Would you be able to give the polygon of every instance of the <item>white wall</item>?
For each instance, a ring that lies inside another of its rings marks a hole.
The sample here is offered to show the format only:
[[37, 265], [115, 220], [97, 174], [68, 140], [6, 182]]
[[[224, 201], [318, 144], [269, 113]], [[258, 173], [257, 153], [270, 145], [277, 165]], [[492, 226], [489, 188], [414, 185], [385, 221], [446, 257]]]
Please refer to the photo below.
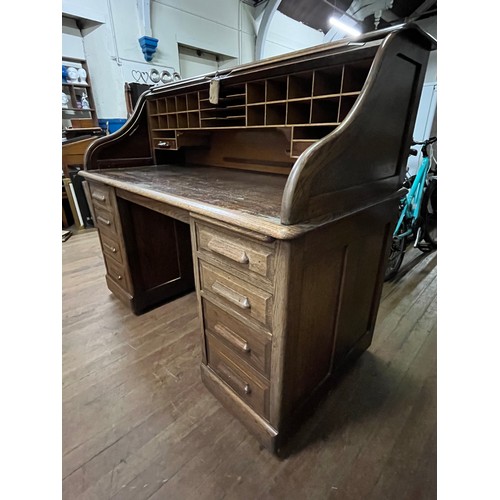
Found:
[[270, 57], [313, 46], [323, 43], [324, 34], [317, 30], [311, 28], [286, 16], [280, 12], [276, 10], [271, 21], [267, 38], [264, 44], [263, 57]]
[[105, 0], [62, 0], [62, 11], [65, 15], [89, 20], [96, 22], [105, 22], [105, 18], [107, 9]]
[[[432, 129], [436, 126], [437, 100], [437, 49], [430, 54], [421, 97], [417, 114], [413, 137], [417, 141], [422, 141], [429, 138], [432, 134], [437, 134], [437, 130]], [[437, 39], [437, 16], [422, 20], [417, 23], [422, 29]], [[417, 148], [420, 153], [416, 156], [409, 156], [408, 161], [408, 168], [411, 176], [415, 173], [422, 159], [421, 149]], [[437, 158], [437, 145], [434, 149]]]
[[[82, 29], [84, 53], [81, 57], [86, 57], [92, 82], [98, 118], [126, 118], [126, 109], [124, 95], [124, 82], [135, 82], [139, 72], [148, 72], [151, 68], [180, 72], [179, 44], [220, 55], [219, 68], [225, 68], [239, 64], [253, 61], [255, 43], [254, 8], [237, 0], [151, 0], [151, 35], [159, 40], [157, 51], [150, 63], [145, 61], [138, 39], [145, 34], [137, 8], [137, 0], [63, 0], [63, 13], [75, 16], [85, 15], [90, 19], [101, 21], [103, 25], [90, 24], [90, 27]], [[186, 76], [194, 76], [202, 65], [194, 59], [189, 67], [189, 61], [183, 61]], [[70, 50], [70, 38], [63, 36], [63, 52]]]
[[63, 18], [62, 23], [62, 57], [70, 57], [74, 58], [85, 59], [85, 54], [82, 35], [74, 19]]
[[[179, 45], [185, 46], [219, 55], [218, 68], [224, 68], [253, 61], [255, 56], [256, 25], [254, 8], [238, 0], [151, 0], [151, 36], [160, 39], [157, 51], [151, 63], [145, 62], [138, 40], [144, 33], [137, 7], [138, 0], [63, 0], [63, 14], [90, 19], [80, 33], [74, 21], [63, 23], [63, 55], [86, 58], [88, 64], [99, 118], [126, 118], [124, 87], [125, 82], [135, 82], [139, 72], [146, 74], [153, 68], [179, 72], [185, 77], [193, 76], [207, 68], [206, 61], [198, 61], [193, 57], [183, 59], [183, 74], [180, 70]], [[277, 11], [273, 16], [264, 48], [264, 57], [270, 57], [323, 43], [323, 33], [291, 19]], [[430, 59], [426, 82], [435, 82], [437, 78], [435, 52]], [[435, 35], [437, 31], [435, 17], [420, 23], [423, 28]]]
[[192, 0], [188, 2], [181, 0], [154, 0], [152, 4], [152, 20], [153, 36], [160, 39], [158, 60], [179, 67], [178, 50], [178, 44], [200, 49], [236, 59], [235, 64], [249, 62], [254, 60], [255, 33], [253, 22], [253, 8], [236, 0]]
[[[425, 80], [426, 83], [437, 83], [437, 49], [430, 54]], [[421, 28], [432, 36], [437, 39], [437, 15], [417, 22], [417, 23]]]
[[84, 37], [84, 45], [98, 118], [126, 118], [127, 114], [125, 101], [124, 84], [121, 68], [117, 62], [113, 35], [109, 13], [106, 13], [106, 23], [96, 28], [92, 28], [81, 30]]

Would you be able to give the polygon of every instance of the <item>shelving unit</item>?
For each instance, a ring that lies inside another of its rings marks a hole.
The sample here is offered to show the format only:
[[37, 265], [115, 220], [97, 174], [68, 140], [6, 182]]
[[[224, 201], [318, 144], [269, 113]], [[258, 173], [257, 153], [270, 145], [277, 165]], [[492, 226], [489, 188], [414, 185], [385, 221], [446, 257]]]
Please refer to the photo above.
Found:
[[[291, 132], [290, 157], [296, 158], [315, 142], [332, 132], [346, 117], [361, 92], [374, 58], [368, 58], [352, 63], [300, 72], [238, 84], [226, 85], [221, 80], [218, 104], [210, 103], [208, 89], [166, 97], [159, 97], [148, 101], [148, 110], [151, 141], [154, 149], [177, 149], [182, 146], [181, 133], [188, 130], [207, 131], [218, 129], [259, 128], [289, 128]], [[206, 144], [207, 136], [203, 134], [197, 136]], [[193, 136], [190, 145], [201, 145]]]
[[[62, 64], [68, 67], [83, 68], [87, 74], [86, 79], [87, 83], [79, 82], [68, 82], [62, 83], [62, 92], [70, 97], [70, 103], [66, 108], [62, 108], [62, 118], [65, 120], [71, 120], [71, 126], [75, 128], [88, 127], [98, 127], [98, 120], [93, 97], [88, 68], [85, 60], [73, 58], [62, 58]], [[84, 94], [90, 106], [87, 110], [82, 108], [82, 99]]]

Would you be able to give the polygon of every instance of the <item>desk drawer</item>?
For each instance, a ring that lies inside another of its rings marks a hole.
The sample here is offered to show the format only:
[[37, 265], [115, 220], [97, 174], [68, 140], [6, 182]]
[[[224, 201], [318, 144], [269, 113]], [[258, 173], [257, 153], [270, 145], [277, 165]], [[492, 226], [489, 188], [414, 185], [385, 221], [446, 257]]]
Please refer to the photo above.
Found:
[[108, 276], [119, 286], [123, 289], [130, 293], [131, 292], [129, 279], [128, 274], [125, 267], [117, 262], [111, 258], [108, 258], [105, 254], [105, 260]]
[[96, 218], [95, 222], [99, 230], [107, 234], [111, 233], [114, 235], [118, 235], [118, 233], [115, 219], [114, 214], [105, 210], [100, 209], [95, 206], [95, 214]]
[[105, 234], [101, 234], [101, 244], [104, 255], [115, 260], [120, 264], [124, 264], [123, 255], [122, 249], [120, 244], [113, 238]]
[[114, 205], [114, 193], [112, 188], [103, 184], [99, 184], [89, 183], [90, 187], [91, 196], [94, 207], [100, 207], [106, 209], [104, 210], [113, 211]]
[[274, 244], [261, 243], [242, 236], [207, 225], [203, 224], [197, 223], [197, 248], [201, 254], [208, 255], [217, 260], [246, 273], [254, 273], [264, 278], [271, 283], [274, 275]]
[[207, 332], [211, 334], [229, 348], [242, 362], [247, 363], [269, 379], [271, 353], [271, 340], [270, 335], [251, 328], [218, 307], [206, 300], [202, 299], [203, 307], [204, 324]]
[[206, 292], [213, 295], [223, 302], [227, 308], [249, 318], [251, 318], [270, 329], [271, 329], [272, 304], [272, 295], [222, 270], [203, 261], [199, 260], [200, 276], [200, 285], [202, 293]]
[[242, 400], [256, 411], [260, 415], [267, 419], [269, 418], [269, 382], [249, 367], [242, 364], [227, 347], [223, 344], [215, 337], [208, 333], [206, 336], [208, 364], [212, 369]]

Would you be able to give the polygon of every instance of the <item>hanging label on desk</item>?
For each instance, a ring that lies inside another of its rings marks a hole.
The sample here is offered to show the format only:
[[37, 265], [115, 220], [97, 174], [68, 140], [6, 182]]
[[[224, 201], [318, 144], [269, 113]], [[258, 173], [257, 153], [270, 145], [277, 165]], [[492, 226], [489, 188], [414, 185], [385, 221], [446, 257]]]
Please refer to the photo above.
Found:
[[219, 100], [219, 96], [220, 82], [219, 78], [215, 78], [210, 81], [209, 94], [209, 102], [212, 104], [218, 104]]

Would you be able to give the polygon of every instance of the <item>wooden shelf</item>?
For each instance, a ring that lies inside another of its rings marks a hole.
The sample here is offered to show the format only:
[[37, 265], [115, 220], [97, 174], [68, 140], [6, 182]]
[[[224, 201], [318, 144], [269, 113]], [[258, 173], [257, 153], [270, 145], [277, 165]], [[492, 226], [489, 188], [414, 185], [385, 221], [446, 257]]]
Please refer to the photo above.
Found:
[[201, 119], [202, 121], [207, 120], [224, 120], [239, 119], [243, 119], [246, 117], [243, 115], [232, 115], [234, 116], [215, 117], [202, 117]]
[[67, 83], [62, 83], [62, 86], [76, 87], [80, 87], [87, 88], [91, 86], [87, 83], [77, 83], [65, 82]]
[[96, 110], [93, 108], [62, 108], [62, 111], [71, 111], [88, 112], [92, 112]]

